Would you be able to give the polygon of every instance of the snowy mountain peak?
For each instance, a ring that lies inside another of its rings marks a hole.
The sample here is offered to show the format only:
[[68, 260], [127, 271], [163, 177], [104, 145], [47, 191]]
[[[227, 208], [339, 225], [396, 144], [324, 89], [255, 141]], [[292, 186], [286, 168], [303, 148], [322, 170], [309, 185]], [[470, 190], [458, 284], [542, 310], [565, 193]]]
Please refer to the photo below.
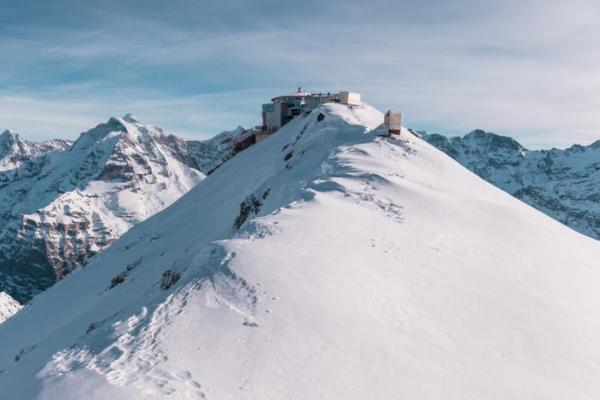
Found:
[[575, 144], [571, 146], [564, 150], [556, 149], [555, 148], [549, 151], [551, 152], [560, 154], [561, 153], [597, 153], [600, 148], [600, 140], [597, 140], [589, 145], [585, 145]]
[[10, 131], [11, 130], [6, 130], [0, 134], [0, 158], [3, 158], [18, 151], [20, 139], [18, 134]]
[[85, 149], [92, 145], [98, 144], [104, 139], [116, 136], [127, 132], [126, 126], [117, 118], [111, 117], [106, 123], [102, 123], [91, 129], [80, 134], [79, 138], [73, 143], [72, 151], [80, 149]]
[[107, 122], [100, 124], [93, 128], [81, 134], [73, 146], [73, 151], [90, 149], [90, 147], [103, 146], [109, 146], [106, 148], [117, 146], [118, 142], [123, 141], [132, 145], [151, 145], [145, 149], [151, 151], [152, 136], [159, 136], [164, 133], [162, 129], [154, 125], [144, 125], [132, 117], [130, 113], [123, 117], [111, 117]]
[[495, 149], [508, 149], [523, 152], [528, 150], [517, 142], [517, 141], [510, 137], [504, 136], [478, 129], [476, 129], [464, 136], [463, 140], [476, 143], [480, 146], [486, 146]]
[[20, 171], [7, 179], [0, 196], [0, 222], [4, 228], [0, 233], [0, 289], [8, 292], [19, 301], [27, 301], [35, 294], [51, 285], [79, 265], [83, 264], [92, 256], [109, 245], [132, 226], [166, 207], [204, 178], [204, 174], [191, 167], [168, 142], [160, 140], [157, 128], [142, 125], [130, 118], [113, 118], [81, 134], [68, 151], [50, 152], [47, 156], [29, 161], [27, 173]]
[[5, 182], [13, 179], [17, 176], [35, 173], [35, 160], [49, 153], [64, 150], [70, 147], [71, 142], [66, 140], [50, 140], [45, 142], [39, 143], [32, 142], [22, 139], [19, 134], [6, 129], [0, 136], [0, 182]]
[[10, 140], [15, 140], [19, 137], [18, 133], [12, 132], [11, 130], [7, 129], [0, 133], [0, 142], [2, 142]]
[[136, 119], [133, 115], [128, 113], [122, 117], [116, 119], [125, 127], [127, 135], [138, 138], [140, 134], [148, 133], [147, 134], [155, 133], [156, 126], [152, 125], [144, 125]]
[[135, 118], [133, 114], [129, 113], [128, 113], [121, 118], [126, 122], [135, 124], [139, 123], [136, 118]]

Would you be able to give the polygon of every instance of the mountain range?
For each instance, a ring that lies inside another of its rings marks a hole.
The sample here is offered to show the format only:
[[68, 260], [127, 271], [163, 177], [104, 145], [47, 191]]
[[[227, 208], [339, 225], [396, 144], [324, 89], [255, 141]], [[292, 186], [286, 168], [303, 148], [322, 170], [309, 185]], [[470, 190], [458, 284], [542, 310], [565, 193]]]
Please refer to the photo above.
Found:
[[[306, 116], [297, 117], [269, 138], [231, 158], [169, 207], [139, 223], [65, 279], [45, 291], [0, 326], [0, 387], [14, 399], [131, 399], [154, 398], [195, 399], [311, 399], [505, 399], [509, 398], [592, 399], [600, 392], [600, 324], [596, 315], [600, 302], [599, 242], [576, 232], [485, 181], [404, 128], [399, 139], [388, 137], [382, 114], [368, 105], [353, 107], [327, 103]], [[130, 121], [113, 121], [109, 132], [123, 132], [119, 125], [129, 128]], [[130, 170], [119, 163], [108, 174], [116, 177]]]
[[600, 240], [600, 140], [586, 146], [574, 145], [566, 149], [536, 150], [529, 150], [510, 137], [502, 136], [480, 130], [476, 130], [462, 137], [448, 137], [438, 134], [421, 133], [423, 138], [487, 181], [506, 191], [526, 203], [579, 232]]
[[140, 124], [130, 114], [122, 118], [113, 118], [80, 135], [76, 141], [55, 140], [37, 144], [23, 139], [17, 134], [7, 131], [0, 135], [0, 257], [0, 291], [5, 291], [21, 302], [25, 302], [60, 279], [108, 246], [134, 225], [168, 206], [203, 179], [230, 156], [226, 142], [240, 133], [242, 129], [223, 133], [208, 141], [185, 141], [172, 135], [167, 135], [157, 126]]
[[[112, 119], [84, 133], [75, 141], [61, 140], [33, 143], [10, 131], [0, 134], [0, 279], [0, 288], [23, 304], [107, 247], [133, 226], [166, 207], [234, 156], [235, 140], [245, 132], [243, 128], [223, 132], [206, 141], [188, 141], [166, 133], [158, 126], [141, 124], [130, 115]], [[600, 141], [588, 146], [575, 145], [565, 150], [529, 150], [511, 138], [476, 130], [462, 137], [449, 137], [421, 132], [421, 137], [484, 179], [568, 226], [593, 238], [600, 239]]]

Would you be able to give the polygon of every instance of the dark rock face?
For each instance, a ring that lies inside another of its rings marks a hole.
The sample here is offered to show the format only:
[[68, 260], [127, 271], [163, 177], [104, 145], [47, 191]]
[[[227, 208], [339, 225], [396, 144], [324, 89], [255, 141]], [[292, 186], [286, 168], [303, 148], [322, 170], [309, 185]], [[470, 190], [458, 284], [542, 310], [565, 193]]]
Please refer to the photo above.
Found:
[[245, 199], [240, 205], [240, 211], [234, 222], [234, 228], [238, 229], [242, 226], [249, 216], [257, 214], [260, 210], [262, 203], [259, 199], [252, 194]]
[[174, 271], [170, 270], [166, 270], [162, 275], [160, 286], [161, 290], [166, 290], [172, 287], [179, 280], [181, 276], [179, 272]]
[[588, 146], [574, 145], [564, 150], [557, 149], [534, 151], [529, 151], [511, 138], [477, 130], [462, 137], [448, 137], [437, 134], [422, 134], [424, 139], [484, 179], [577, 231], [600, 240], [600, 172], [600, 140]]

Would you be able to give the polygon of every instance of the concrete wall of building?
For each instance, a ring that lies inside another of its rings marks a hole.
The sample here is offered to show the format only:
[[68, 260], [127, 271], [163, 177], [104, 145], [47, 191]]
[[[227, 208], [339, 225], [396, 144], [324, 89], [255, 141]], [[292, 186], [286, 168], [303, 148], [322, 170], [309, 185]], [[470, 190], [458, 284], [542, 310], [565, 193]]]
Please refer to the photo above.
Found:
[[393, 130], [397, 131], [401, 130], [402, 122], [402, 112], [396, 112], [390, 110], [390, 111], [386, 112], [384, 119], [385, 124], [387, 124], [389, 130]]
[[282, 127], [282, 119], [284, 110], [283, 109], [283, 103], [279, 102], [275, 102], [274, 105], [273, 120], [273, 124], [272, 126], [273, 130], [276, 130]]
[[[263, 119], [263, 127], [265, 127], [267, 132], [271, 133], [279, 129], [296, 116], [305, 112], [309, 112], [323, 104], [332, 101], [340, 101], [340, 95], [328, 93], [324, 94], [320, 93], [316, 94], [312, 94], [303, 92], [299, 92], [292, 95], [280, 96], [272, 98], [272, 103], [263, 105], [262, 113]], [[351, 92], [347, 92], [346, 98], [347, 104], [360, 104], [360, 94]]]
[[263, 121], [263, 125], [266, 126], [267, 130], [270, 131], [277, 129], [277, 115], [274, 109], [273, 110], [265, 112], [265, 116]]
[[332, 94], [318, 94], [307, 97], [305, 100], [304, 110], [309, 112], [323, 104], [329, 102], [338, 100], [339, 96]]
[[345, 91], [341, 91], [340, 94], [340, 101], [342, 104], [351, 105], [360, 105], [361, 103], [360, 94], [355, 92]]

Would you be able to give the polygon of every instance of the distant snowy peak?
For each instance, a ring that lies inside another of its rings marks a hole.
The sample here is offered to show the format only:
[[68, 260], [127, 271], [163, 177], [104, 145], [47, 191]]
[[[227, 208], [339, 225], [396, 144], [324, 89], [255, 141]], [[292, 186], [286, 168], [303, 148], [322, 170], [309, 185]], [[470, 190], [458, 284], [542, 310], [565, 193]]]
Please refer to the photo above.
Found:
[[4, 132], [0, 133], [0, 157], [4, 157], [11, 154], [20, 153], [31, 153], [30, 143], [22, 140], [19, 134], [6, 129]]
[[469, 133], [463, 137], [449, 137], [439, 134], [423, 134], [424, 139], [453, 157], [468, 160], [480, 161], [483, 154], [492, 159], [503, 161], [513, 161], [524, 156], [528, 150], [512, 138], [487, 132], [478, 129]]
[[511, 137], [503, 136], [492, 133], [490, 133], [480, 129], [477, 129], [472, 131], [463, 137], [463, 141], [469, 142], [475, 144], [479, 146], [486, 146], [493, 149], [499, 148], [510, 149], [520, 151], [524, 151], [528, 150], [525, 148], [515, 140]]
[[7, 180], [19, 172], [15, 170], [21, 168], [30, 161], [45, 154], [56, 151], [61, 151], [69, 148], [72, 143], [71, 141], [58, 139], [37, 143], [25, 140], [18, 134], [9, 130], [0, 133], [0, 182]]
[[[92, 165], [91, 173], [99, 173], [96, 178], [103, 181], [141, 179], [145, 176], [157, 173], [168, 176], [169, 172], [164, 167], [172, 160], [186, 165], [186, 160], [178, 156], [175, 146], [177, 141], [168, 142], [161, 139], [165, 136], [162, 129], [153, 125], [142, 125], [129, 114], [122, 118], [111, 118], [106, 122], [80, 135], [71, 148], [71, 152], [86, 156], [85, 165], [88, 171]], [[201, 176], [201, 174], [190, 170], [188, 174], [184, 174], [182, 178], [189, 174]], [[154, 162], [156, 169], [150, 168], [149, 162]]]
[[6, 130], [0, 134], [0, 157], [4, 157], [9, 154], [15, 152], [15, 150], [19, 148], [21, 143], [20, 139], [18, 134], [10, 131], [11, 130]]
[[15, 314], [20, 310], [22, 306], [8, 294], [5, 292], [0, 292], [0, 324]]
[[[66, 151], [48, 152], [45, 157], [32, 158], [28, 165], [28, 174], [16, 174], [6, 181], [0, 193], [0, 290], [6, 290], [20, 301], [26, 301], [33, 295], [47, 287], [109, 245], [135, 224], [144, 220], [169, 205], [203, 179], [205, 175], [189, 165], [177, 148], [177, 140], [168, 141], [160, 127], [142, 124], [129, 115], [119, 118], [112, 118], [82, 134]], [[7, 134], [6, 141], [15, 144], [18, 136]], [[26, 148], [28, 141], [23, 144], [16, 147]]]
[[0, 158], [3, 158], [9, 155], [15, 154], [32, 155], [52, 151], [63, 150], [69, 147], [73, 143], [70, 140], [54, 139], [38, 143], [25, 140], [21, 138], [20, 134], [7, 130], [6, 130], [0, 134]]
[[[140, 123], [127, 114], [126, 116], [121, 118], [117, 117], [110, 117], [107, 122], [102, 123], [91, 129], [80, 134], [79, 138], [73, 143], [73, 150], [85, 149], [91, 146], [96, 146], [108, 140], [112, 144], [121, 139], [129, 139], [138, 140], [144, 135], [150, 135], [149, 126], [145, 126]], [[160, 128], [152, 128], [153, 131]]]
[[512, 138], [478, 130], [461, 137], [448, 137], [438, 134], [422, 134], [425, 140], [446, 153], [481, 177], [561, 222], [580, 232], [600, 240], [600, 140], [587, 146], [575, 145], [563, 150], [558, 149], [530, 151]]
[[[177, 136], [165, 133], [163, 129], [155, 125], [143, 125], [130, 113], [120, 118], [112, 117], [105, 123], [99, 125], [87, 132], [83, 133], [73, 146], [73, 150], [85, 149], [92, 145], [106, 142], [112, 144], [111, 139], [118, 146], [118, 142], [124, 144], [133, 142], [148, 143], [153, 142], [160, 145], [174, 158], [190, 167], [199, 171], [206, 175], [210, 173], [232, 157], [234, 153], [233, 141], [247, 130], [240, 126], [234, 130], [222, 132], [207, 140], [185, 140]], [[154, 149], [150, 146], [146, 149], [155, 154]]]

